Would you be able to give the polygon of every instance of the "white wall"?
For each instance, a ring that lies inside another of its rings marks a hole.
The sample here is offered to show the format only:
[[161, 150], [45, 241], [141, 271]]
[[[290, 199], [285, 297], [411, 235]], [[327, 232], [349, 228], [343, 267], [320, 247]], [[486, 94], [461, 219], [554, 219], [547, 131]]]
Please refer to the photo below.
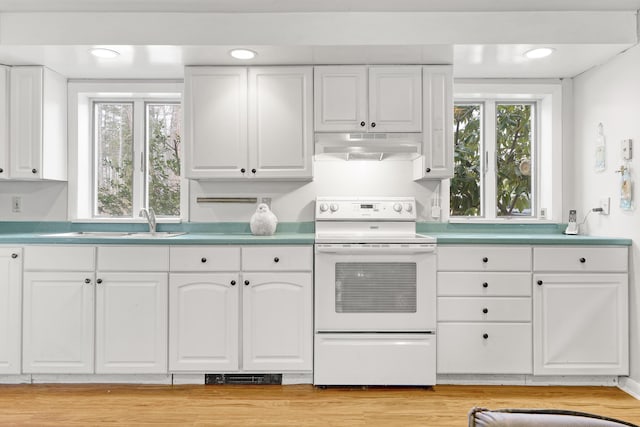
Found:
[[437, 189], [439, 181], [428, 181], [414, 182], [412, 178], [412, 163], [408, 161], [316, 161], [314, 165], [314, 180], [310, 182], [261, 182], [257, 181], [237, 182], [192, 182], [190, 200], [190, 220], [194, 222], [228, 221], [239, 222], [247, 222], [255, 211], [256, 204], [196, 204], [196, 197], [203, 196], [244, 197], [272, 197], [272, 209], [281, 222], [314, 221], [314, 203], [316, 196], [415, 196], [417, 200], [419, 221], [428, 221], [426, 206], [431, 206], [431, 198], [433, 191]]
[[[594, 213], [589, 217], [585, 231], [593, 235], [632, 238], [634, 242], [631, 252], [630, 297], [631, 377], [636, 383], [640, 382], [640, 278], [637, 272], [640, 267], [640, 214], [637, 208], [633, 211], [623, 211], [619, 208], [620, 194], [620, 175], [615, 172], [621, 165], [620, 143], [622, 139], [633, 138], [635, 145], [635, 156], [630, 165], [635, 182], [635, 203], [638, 207], [638, 181], [640, 150], [640, 69], [640, 46], [636, 46], [603, 65], [590, 70], [574, 79], [574, 157], [575, 199], [579, 221], [591, 207], [597, 207], [600, 198], [611, 197], [611, 215], [605, 216]], [[594, 172], [594, 152], [598, 123], [603, 123], [606, 140], [606, 171]]]
[[[67, 221], [67, 182], [4, 182], [0, 181], [0, 221]], [[12, 212], [12, 196], [20, 196], [22, 201], [22, 212], [18, 213]]]

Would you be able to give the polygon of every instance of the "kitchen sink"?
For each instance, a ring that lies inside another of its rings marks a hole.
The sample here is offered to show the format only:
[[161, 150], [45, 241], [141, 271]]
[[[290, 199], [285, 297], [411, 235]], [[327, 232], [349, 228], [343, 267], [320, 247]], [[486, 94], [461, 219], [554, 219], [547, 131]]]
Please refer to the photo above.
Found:
[[52, 233], [46, 234], [42, 234], [42, 236], [51, 237], [74, 238], [153, 238], [168, 238], [186, 234], [185, 232], [131, 232], [109, 231], [77, 231], [75, 232]]

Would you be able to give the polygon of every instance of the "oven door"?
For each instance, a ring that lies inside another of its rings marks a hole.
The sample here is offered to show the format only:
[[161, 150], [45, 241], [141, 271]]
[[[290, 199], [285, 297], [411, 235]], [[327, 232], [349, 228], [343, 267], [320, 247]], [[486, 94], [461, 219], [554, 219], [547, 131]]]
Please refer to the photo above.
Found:
[[401, 332], [436, 331], [436, 246], [431, 244], [317, 244], [315, 248], [315, 332]]

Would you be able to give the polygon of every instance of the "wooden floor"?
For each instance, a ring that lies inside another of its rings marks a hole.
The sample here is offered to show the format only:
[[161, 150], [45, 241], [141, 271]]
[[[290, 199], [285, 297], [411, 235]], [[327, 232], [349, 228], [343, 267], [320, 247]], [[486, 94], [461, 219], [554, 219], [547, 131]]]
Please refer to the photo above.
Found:
[[309, 385], [279, 386], [240, 386], [234, 385], [178, 386], [86, 385], [0, 385], [0, 425], [39, 426], [142, 425], [253, 426], [405, 426], [467, 427], [467, 413], [474, 406], [492, 408], [548, 408], [567, 409], [594, 413], [640, 424], [640, 402], [616, 388], [596, 387], [437, 386], [432, 389], [410, 388], [337, 388], [319, 389]]

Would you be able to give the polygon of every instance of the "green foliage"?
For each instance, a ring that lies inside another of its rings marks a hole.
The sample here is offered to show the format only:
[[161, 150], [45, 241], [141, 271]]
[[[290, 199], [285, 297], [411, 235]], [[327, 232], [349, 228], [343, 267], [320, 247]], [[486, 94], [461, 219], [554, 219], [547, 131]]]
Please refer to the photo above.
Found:
[[451, 215], [464, 216], [477, 216], [481, 214], [481, 202], [480, 179], [481, 170], [480, 155], [480, 105], [455, 105], [454, 110], [454, 142], [455, 146], [454, 169], [454, 176], [451, 180], [450, 189], [450, 207]]
[[181, 139], [179, 126], [180, 122], [180, 106], [176, 104], [149, 105], [148, 112], [148, 124], [149, 173], [148, 178], [149, 198], [149, 206], [153, 208], [158, 216], [180, 216], [180, 147]]

